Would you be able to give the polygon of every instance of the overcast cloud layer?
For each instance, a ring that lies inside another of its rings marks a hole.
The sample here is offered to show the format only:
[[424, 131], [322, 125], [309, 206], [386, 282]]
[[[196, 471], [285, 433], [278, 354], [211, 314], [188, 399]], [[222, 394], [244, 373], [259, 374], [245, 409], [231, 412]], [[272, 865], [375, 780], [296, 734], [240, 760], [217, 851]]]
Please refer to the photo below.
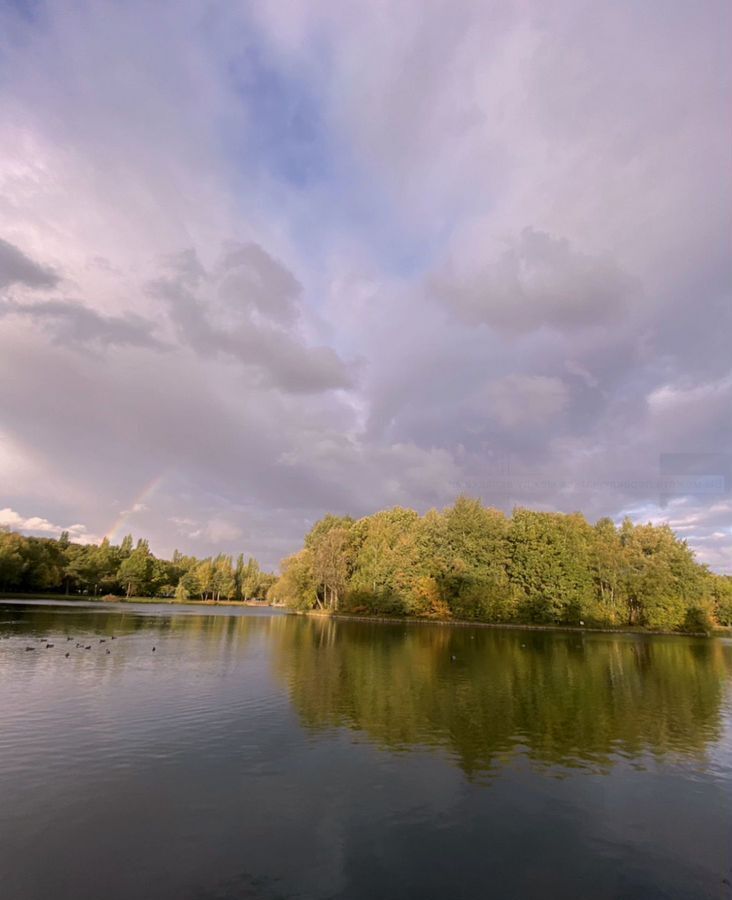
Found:
[[361, 515], [387, 505], [442, 506], [464, 491], [508, 510], [514, 505], [670, 522], [716, 570], [732, 572], [732, 248], [731, 67], [732, 6], [727, 0], [690, 2], [488, 2], [291, 0], [287, 3], [14, 1], [0, 10], [0, 524], [48, 535], [67, 527], [80, 539], [149, 535], [154, 551], [251, 552], [269, 566], [296, 548], [309, 524], [326, 511]]

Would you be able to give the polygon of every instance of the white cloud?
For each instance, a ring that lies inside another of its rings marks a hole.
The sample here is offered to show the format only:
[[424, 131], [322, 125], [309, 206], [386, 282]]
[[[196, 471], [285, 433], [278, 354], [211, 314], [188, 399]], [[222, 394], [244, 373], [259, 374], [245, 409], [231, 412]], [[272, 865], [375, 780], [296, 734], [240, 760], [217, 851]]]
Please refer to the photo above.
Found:
[[40, 516], [24, 517], [10, 507], [0, 509], [0, 527], [5, 527], [13, 530], [57, 537], [63, 532], [68, 532], [71, 539], [83, 543], [96, 543], [101, 539], [96, 535], [90, 534], [83, 524], [75, 524], [68, 526], [59, 526]]
[[170, 521], [181, 529], [189, 527], [192, 527], [196, 525], [196, 521], [190, 518], [178, 516], [174, 516], [170, 517]]
[[150, 507], [144, 503], [137, 502], [132, 505], [131, 509], [122, 510], [119, 516], [126, 516], [147, 511]]

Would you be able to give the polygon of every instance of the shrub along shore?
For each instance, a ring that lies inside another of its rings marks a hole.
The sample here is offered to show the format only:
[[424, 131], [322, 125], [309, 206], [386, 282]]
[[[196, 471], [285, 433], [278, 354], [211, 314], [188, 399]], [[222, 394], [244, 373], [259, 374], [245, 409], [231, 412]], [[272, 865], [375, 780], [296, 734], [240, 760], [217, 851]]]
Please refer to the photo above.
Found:
[[726, 637], [732, 636], [732, 626], [714, 625], [709, 631], [667, 630], [654, 630], [640, 626], [598, 626], [555, 624], [543, 625], [539, 624], [487, 622], [475, 620], [438, 619], [368, 614], [357, 614], [328, 610], [313, 609], [309, 610], [290, 610], [290, 614], [318, 618], [393, 625], [436, 625], [461, 628], [477, 628], [532, 631], [607, 634], [650, 635], [680, 637], [709, 637], [713, 636]]

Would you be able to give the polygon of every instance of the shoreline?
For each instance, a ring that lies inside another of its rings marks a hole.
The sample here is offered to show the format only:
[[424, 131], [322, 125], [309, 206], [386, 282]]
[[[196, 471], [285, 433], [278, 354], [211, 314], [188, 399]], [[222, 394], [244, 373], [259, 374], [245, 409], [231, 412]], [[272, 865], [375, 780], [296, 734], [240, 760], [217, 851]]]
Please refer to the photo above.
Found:
[[711, 633], [701, 632], [687, 632], [647, 629], [642, 627], [620, 626], [616, 627], [602, 626], [582, 626], [555, 624], [499, 623], [452, 619], [432, 619], [412, 617], [395, 617], [334, 612], [323, 610], [289, 610], [290, 614], [309, 617], [339, 619], [347, 621], [372, 622], [383, 624], [434, 625], [453, 627], [472, 627], [509, 630], [540, 631], [580, 633], [620, 634], [710, 638], [715, 637], [732, 637], [732, 628], [717, 627]]
[[206, 606], [225, 606], [263, 608], [278, 608], [269, 603], [257, 601], [209, 600], [202, 601], [190, 600], [177, 600], [173, 598], [131, 597], [116, 597], [111, 600], [106, 600], [102, 597], [89, 597], [89, 596], [42, 593], [25, 594], [15, 592], [11, 593], [0, 593], [0, 603], [6, 600], [45, 600], [71, 602], [82, 602], [98, 604], [102, 606], [112, 606], [118, 604], [130, 604], [134, 603], [156, 605], [188, 605], [197, 607]]
[[201, 607], [242, 607], [281, 610], [290, 615], [384, 624], [435, 625], [462, 628], [472, 627], [494, 629], [578, 633], [619, 634], [710, 638], [715, 637], [732, 638], [732, 627], [719, 626], [709, 633], [700, 631], [688, 632], [648, 629], [643, 627], [619, 626], [586, 626], [555, 624], [523, 623], [500, 623], [453, 619], [437, 619], [375, 615], [362, 615], [321, 610], [293, 610], [283, 606], [259, 601], [209, 600], [202, 601], [190, 600], [181, 601], [173, 598], [126, 597], [116, 597], [112, 600], [88, 596], [42, 593], [26, 594], [14, 593], [0, 593], [0, 601], [24, 601], [41, 600], [73, 603], [77, 602], [90, 603], [102, 607], [126, 604], [165, 605]]

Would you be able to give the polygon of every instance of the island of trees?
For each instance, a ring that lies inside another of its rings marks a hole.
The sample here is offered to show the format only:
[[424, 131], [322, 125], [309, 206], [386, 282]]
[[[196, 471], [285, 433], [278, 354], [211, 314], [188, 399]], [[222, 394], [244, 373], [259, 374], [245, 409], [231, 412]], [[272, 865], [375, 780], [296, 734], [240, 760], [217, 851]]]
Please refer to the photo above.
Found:
[[422, 514], [398, 506], [357, 520], [328, 514], [307, 533], [302, 550], [282, 561], [280, 577], [262, 571], [256, 559], [223, 555], [201, 559], [175, 552], [171, 561], [154, 557], [146, 541], [127, 536], [117, 547], [105, 539], [98, 546], [73, 543], [65, 533], [57, 540], [0, 531], [0, 592], [59, 593], [88, 596], [153, 597], [202, 602], [265, 600], [297, 610], [318, 610], [363, 615], [502, 623], [586, 626], [710, 632], [715, 626], [732, 626], [732, 577], [715, 574], [695, 560], [693, 552], [667, 525], [634, 525], [628, 518], [618, 527], [607, 517], [591, 525], [580, 513], [564, 514], [517, 509], [509, 516], [476, 500], [461, 496], [451, 507]]
[[639, 627], [662, 630], [709, 631], [716, 625], [732, 625], [732, 578], [716, 575], [695, 560], [693, 552], [668, 526], [634, 525], [628, 518], [618, 527], [607, 517], [592, 525], [579, 512], [570, 515], [517, 509], [509, 516], [468, 497], [460, 497], [452, 507], [421, 516], [411, 509], [393, 508], [357, 520], [329, 515], [317, 522], [305, 539], [303, 549], [282, 562], [282, 575], [269, 591], [271, 597], [295, 609], [326, 609], [357, 614], [420, 617], [501, 623], [525, 623], [611, 627]]
[[59, 539], [28, 537], [13, 531], [0, 530], [0, 592], [55, 593], [111, 598], [152, 597], [182, 601], [235, 601], [264, 600], [277, 576], [261, 570], [256, 559], [241, 554], [236, 558], [223, 554], [203, 559], [175, 552], [171, 560], [160, 559], [153, 555], [146, 540], [133, 541], [132, 535], [125, 536], [120, 545], [112, 545], [106, 538], [98, 545], [84, 545], [70, 541], [68, 533], [63, 533]]

